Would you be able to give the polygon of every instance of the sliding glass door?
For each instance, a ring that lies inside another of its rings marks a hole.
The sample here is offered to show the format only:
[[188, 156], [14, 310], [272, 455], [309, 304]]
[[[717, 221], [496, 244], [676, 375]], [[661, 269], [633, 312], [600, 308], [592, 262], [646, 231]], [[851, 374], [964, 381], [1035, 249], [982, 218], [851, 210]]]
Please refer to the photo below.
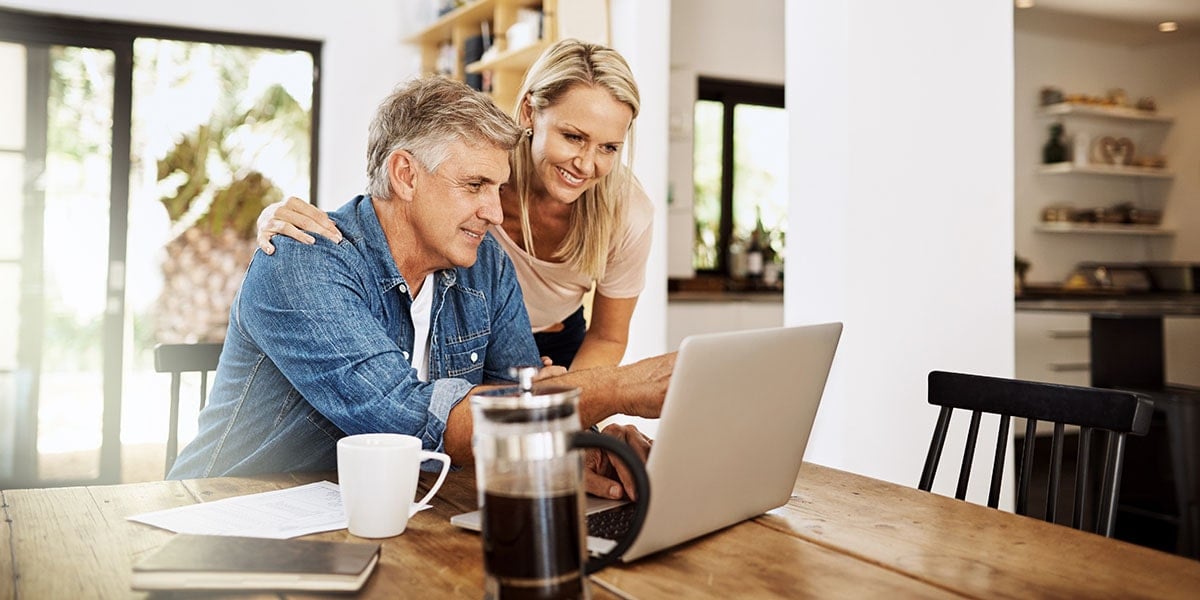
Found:
[[[230, 300], [253, 249], [253, 221], [263, 206], [288, 192], [315, 199], [316, 77], [320, 45], [314, 42], [69, 19], [0, 9], [0, 131], [0, 488], [118, 482], [161, 475], [169, 378], [153, 371], [153, 347], [160, 342], [221, 341]], [[185, 421], [180, 430], [186, 441], [195, 424]]]

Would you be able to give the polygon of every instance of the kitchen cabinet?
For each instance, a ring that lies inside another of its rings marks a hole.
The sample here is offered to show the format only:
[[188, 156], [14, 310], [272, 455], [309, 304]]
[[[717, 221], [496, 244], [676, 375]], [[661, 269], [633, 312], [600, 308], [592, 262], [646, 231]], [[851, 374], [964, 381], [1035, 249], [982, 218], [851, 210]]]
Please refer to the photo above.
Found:
[[[408, 38], [409, 42], [421, 47], [422, 72], [437, 73], [462, 81], [469, 81], [467, 76], [478, 75], [498, 107], [511, 114], [525, 72], [546, 48], [563, 37], [573, 37], [603, 44], [608, 44], [608, 9], [606, 0], [569, 0], [561, 3], [557, 0], [473, 0], [441, 16]], [[490, 36], [492, 49], [477, 60], [465, 64], [468, 45], [477, 36]]]
[[748, 295], [741, 299], [726, 301], [669, 301], [667, 308], [667, 349], [676, 350], [683, 339], [690, 335], [714, 333], [784, 326], [782, 297], [771, 298], [766, 295], [756, 297]]
[[1015, 374], [1018, 379], [1081, 386], [1090, 386], [1089, 318], [1087, 314], [1073, 314], [1018, 311], [1015, 316]]

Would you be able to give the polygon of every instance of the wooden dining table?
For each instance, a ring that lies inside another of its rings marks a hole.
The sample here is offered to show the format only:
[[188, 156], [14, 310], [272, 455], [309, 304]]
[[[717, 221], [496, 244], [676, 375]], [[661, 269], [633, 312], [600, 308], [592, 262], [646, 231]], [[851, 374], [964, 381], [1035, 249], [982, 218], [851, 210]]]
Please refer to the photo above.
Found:
[[[804, 463], [792, 498], [783, 507], [629, 564], [617, 564], [590, 577], [594, 598], [857, 598], [861, 597], [1002, 598], [1200, 598], [1200, 562], [1092, 534], [815, 464]], [[130, 588], [131, 565], [167, 542], [174, 533], [126, 519], [131, 515], [335, 478], [331, 472], [153, 482], [102, 486], [7, 490], [0, 492], [4, 517], [0, 554], [0, 598], [37, 599], [144, 597]], [[473, 474], [469, 469], [451, 473], [430, 509], [415, 514], [402, 535], [382, 540], [381, 562], [357, 598], [476, 598], [482, 596], [482, 553], [479, 535], [450, 525], [450, 516], [477, 507]], [[362, 541], [343, 529], [305, 536], [309, 540]], [[422, 474], [422, 487], [432, 482], [431, 474]]]

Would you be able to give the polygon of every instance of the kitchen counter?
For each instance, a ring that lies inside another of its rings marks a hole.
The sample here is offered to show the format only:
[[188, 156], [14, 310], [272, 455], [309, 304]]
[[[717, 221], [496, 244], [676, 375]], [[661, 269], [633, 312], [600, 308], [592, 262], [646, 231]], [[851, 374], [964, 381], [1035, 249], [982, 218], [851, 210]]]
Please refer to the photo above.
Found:
[[1015, 307], [1017, 311], [1035, 311], [1087, 313], [1090, 319], [1089, 338], [1091, 385], [1097, 387], [1126, 388], [1155, 390], [1167, 387], [1165, 379], [1164, 317], [1200, 317], [1200, 293], [1156, 293], [1148, 292], [1098, 295], [1079, 292], [1065, 293], [1060, 296], [1040, 293], [1016, 297]]
[[690, 290], [688, 291], [668, 291], [668, 302], [689, 302], [693, 303], [706, 302], [712, 303], [727, 302], [750, 302], [783, 303], [783, 291], [735, 291], [713, 290]]
[[1097, 315], [1109, 315], [1135, 317], [1200, 316], [1200, 294], [1192, 293], [1131, 293], [1100, 295], [1065, 294], [1061, 296], [1042, 295], [1016, 296], [1015, 307], [1018, 311], [1075, 312]]

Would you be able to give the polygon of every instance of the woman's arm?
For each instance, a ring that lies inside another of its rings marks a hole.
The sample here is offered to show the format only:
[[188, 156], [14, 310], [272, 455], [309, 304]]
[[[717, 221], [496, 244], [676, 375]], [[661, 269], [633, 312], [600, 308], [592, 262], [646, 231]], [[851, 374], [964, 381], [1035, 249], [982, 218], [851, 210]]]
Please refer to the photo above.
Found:
[[281, 234], [308, 245], [315, 244], [315, 239], [305, 231], [319, 234], [338, 244], [342, 240], [342, 236], [335, 223], [324, 211], [301, 199], [294, 196], [267, 206], [260, 214], [257, 223], [258, 230], [257, 241], [260, 248], [269, 256], [276, 250], [270, 240], [275, 234]]
[[569, 369], [575, 371], [600, 366], [617, 366], [623, 358], [628, 342], [630, 321], [638, 300], [637, 296], [630, 298], [612, 298], [596, 293], [593, 298], [591, 320], [583, 341]]

